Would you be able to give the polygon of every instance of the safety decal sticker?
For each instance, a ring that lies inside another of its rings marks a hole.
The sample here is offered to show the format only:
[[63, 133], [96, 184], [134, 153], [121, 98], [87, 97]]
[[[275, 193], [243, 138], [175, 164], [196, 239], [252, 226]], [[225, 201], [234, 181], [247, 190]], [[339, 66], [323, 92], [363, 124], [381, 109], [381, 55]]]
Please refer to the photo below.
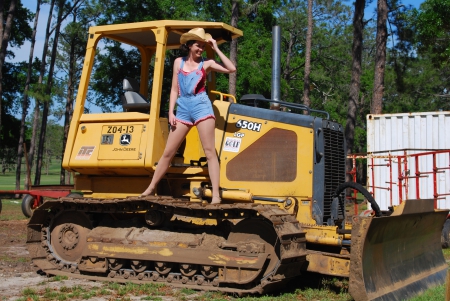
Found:
[[223, 149], [224, 151], [235, 152], [239, 152], [240, 147], [241, 143], [241, 138], [226, 137], [226, 138]]
[[111, 145], [113, 144], [114, 136], [115, 135], [109, 134], [104, 134], [103, 136], [102, 134], [101, 144], [104, 145]]
[[95, 146], [82, 146], [79, 151], [76, 157], [74, 158], [77, 160], [89, 160], [95, 148]]

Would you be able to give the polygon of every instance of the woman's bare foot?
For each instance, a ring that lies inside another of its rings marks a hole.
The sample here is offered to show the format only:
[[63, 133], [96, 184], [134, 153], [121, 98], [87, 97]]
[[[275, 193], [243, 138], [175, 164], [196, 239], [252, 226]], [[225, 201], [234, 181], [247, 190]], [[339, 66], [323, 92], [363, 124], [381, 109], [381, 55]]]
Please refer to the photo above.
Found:
[[155, 195], [155, 189], [153, 188], [148, 187], [140, 196], [141, 197], [151, 196]]
[[211, 204], [219, 204], [221, 203], [221, 199], [220, 196], [213, 196], [212, 199]]

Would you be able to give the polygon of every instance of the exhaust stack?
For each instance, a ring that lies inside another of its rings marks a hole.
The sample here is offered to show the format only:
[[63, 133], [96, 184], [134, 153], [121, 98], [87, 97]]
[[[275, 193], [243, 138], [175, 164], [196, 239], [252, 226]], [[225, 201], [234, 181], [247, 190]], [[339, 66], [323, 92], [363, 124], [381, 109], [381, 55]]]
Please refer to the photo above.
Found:
[[[271, 99], [276, 101], [280, 101], [280, 84], [281, 62], [281, 29], [279, 25], [274, 25], [272, 31], [272, 72], [271, 95]], [[276, 102], [272, 102], [270, 108], [274, 110], [280, 110], [280, 105]]]

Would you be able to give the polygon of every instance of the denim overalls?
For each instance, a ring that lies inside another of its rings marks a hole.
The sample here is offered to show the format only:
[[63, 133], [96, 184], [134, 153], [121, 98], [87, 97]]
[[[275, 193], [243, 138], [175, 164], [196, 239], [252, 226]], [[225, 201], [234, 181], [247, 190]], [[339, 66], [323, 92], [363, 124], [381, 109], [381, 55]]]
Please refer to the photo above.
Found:
[[197, 85], [201, 82], [205, 72], [203, 69], [203, 59], [197, 69], [190, 72], [185, 72], [182, 70], [185, 62], [185, 58], [182, 58], [180, 68], [177, 76], [178, 80], [178, 90], [179, 97], [177, 101], [176, 120], [187, 125], [195, 125], [204, 120], [210, 118], [215, 118], [210, 99], [204, 89], [200, 89], [201, 92], [194, 94], [197, 89]]

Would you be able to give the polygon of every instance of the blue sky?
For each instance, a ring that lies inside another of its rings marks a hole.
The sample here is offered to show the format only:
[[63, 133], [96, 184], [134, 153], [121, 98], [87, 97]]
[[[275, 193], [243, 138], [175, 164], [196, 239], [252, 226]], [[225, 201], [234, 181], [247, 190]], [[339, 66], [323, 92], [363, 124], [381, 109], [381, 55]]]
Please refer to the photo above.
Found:
[[[44, 36], [46, 24], [48, 17], [49, 5], [41, 5], [41, 8], [39, 17], [35, 48], [33, 57], [37, 57], [41, 58], [42, 54], [42, 51], [45, 35]], [[16, 57], [12, 60], [7, 61], [13, 62], [24, 61], [28, 61], [29, 54], [30, 48], [30, 43], [26, 42], [22, 47], [18, 48], [13, 48], [10, 50], [14, 51]], [[27, 8], [33, 12], [35, 12], [36, 8], [36, 0], [22, 0], [23, 5]], [[371, 14], [373, 14], [376, 7], [377, 0], [373, 0], [366, 10], [366, 18], [369, 18]], [[420, 4], [425, 0], [402, 0], [403, 4], [407, 5], [411, 5], [419, 9]], [[350, 6], [353, 1], [351, 0], [344, 0], [343, 2]], [[32, 26], [33, 22], [29, 25]]]

